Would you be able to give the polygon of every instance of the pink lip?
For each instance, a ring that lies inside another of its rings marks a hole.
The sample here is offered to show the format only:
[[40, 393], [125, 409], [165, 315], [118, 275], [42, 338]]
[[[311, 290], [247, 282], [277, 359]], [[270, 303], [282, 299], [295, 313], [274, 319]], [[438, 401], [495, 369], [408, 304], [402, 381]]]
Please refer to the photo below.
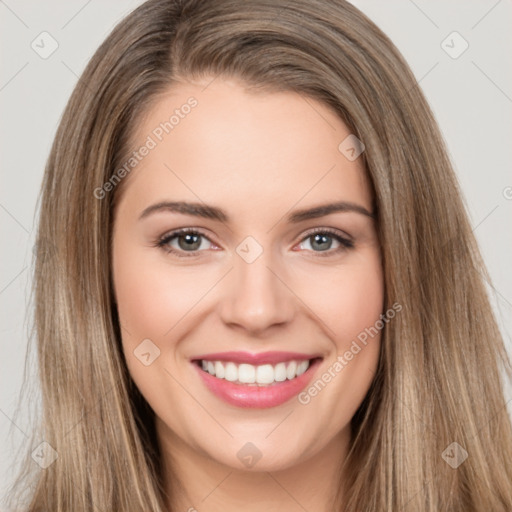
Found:
[[[242, 384], [235, 384], [229, 381], [215, 377], [206, 372], [196, 363], [193, 364], [208, 389], [217, 396], [232, 405], [243, 408], [269, 408], [281, 405], [300, 393], [310, 382], [316, 369], [320, 363], [322, 359], [315, 359], [310, 365], [307, 371], [298, 377], [293, 379], [275, 383], [268, 386], [262, 386]], [[216, 355], [215, 360], [220, 360]], [[227, 359], [234, 362], [233, 359]], [[304, 357], [301, 359], [308, 359]]]
[[274, 365], [283, 362], [294, 360], [300, 361], [313, 359], [321, 356], [318, 354], [309, 355], [301, 353], [278, 351], [271, 351], [254, 354], [248, 352], [238, 351], [233, 351], [229, 352], [213, 353], [193, 357], [192, 360], [221, 361], [238, 363], [239, 364], [245, 363], [255, 365], [270, 364]]

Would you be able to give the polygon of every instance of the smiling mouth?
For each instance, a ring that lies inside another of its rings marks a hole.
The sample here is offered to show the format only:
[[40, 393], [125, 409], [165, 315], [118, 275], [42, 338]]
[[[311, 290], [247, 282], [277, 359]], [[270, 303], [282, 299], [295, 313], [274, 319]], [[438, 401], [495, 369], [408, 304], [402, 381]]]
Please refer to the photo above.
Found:
[[266, 364], [256, 365], [226, 361], [212, 360], [205, 360], [201, 359], [193, 361], [201, 370], [218, 379], [227, 381], [236, 384], [246, 386], [268, 387], [295, 380], [307, 371], [316, 362], [321, 360], [321, 357], [316, 357], [308, 360], [291, 360], [274, 364]]

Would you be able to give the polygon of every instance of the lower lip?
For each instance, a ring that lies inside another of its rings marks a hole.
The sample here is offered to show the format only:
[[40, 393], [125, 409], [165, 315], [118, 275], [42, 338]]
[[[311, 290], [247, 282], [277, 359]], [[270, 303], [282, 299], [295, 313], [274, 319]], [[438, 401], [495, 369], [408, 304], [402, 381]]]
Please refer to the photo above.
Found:
[[263, 386], [236, 384], [225, 379], [219, 379], [201, 369], [198, 364], [192, 363], [196, 368], [208, 389], [220, 398], [232, 405], [243, 408], [269, 408], [281, 405], [300, 393], [308, 384], [312, 378], [313, 373], [322, 360], [320, 359], [315, 359], [304, 373], [294, 379]]

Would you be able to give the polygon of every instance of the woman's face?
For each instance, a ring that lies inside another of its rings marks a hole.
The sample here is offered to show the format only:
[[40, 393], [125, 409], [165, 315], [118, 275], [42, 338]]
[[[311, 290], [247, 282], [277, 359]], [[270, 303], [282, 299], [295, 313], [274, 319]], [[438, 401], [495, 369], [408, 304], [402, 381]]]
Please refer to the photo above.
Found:
[[[136, 129], [135, 152], [120, 176], [127, 180], [116, 212], [113, 240], [114, 283], [125, 357], [132, 378], [156, 414], [158, 436], [168, 447], [176, 446], [235, 468], [274, 470], [288, 468], [349, 439], [351, 419], [369, 389], [378, 362], [380, 331], [375, 335], [383, 309], [383, 279], [379, 246], [371, 210], [371, 194], [359, 152], [345, 124], [323, 104], [293, 92], [247, 93], [239, 82], [216, 79], [212, 82], [176, 85], [154, 105]], [[341, 209], [320, 208], [337, 203]]]

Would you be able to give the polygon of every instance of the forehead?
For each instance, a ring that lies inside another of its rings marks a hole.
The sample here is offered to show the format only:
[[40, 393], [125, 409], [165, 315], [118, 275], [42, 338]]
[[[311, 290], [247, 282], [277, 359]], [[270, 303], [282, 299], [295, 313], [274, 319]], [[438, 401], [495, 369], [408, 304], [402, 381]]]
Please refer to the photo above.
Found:
[[232, 206], [243, 203], [258, 209], [280, 204], [291, 206], [299, 201], [303, 205], [334, 200], [356, 201], [370, 208], [371, 195], [361, 158], [350, 160], [343, 151], [345, 142], [351, 135], [350, 130], [332, 110], [316, 100], [294, 92], [250, 92], [239, 82], [217, 78], [198, 83], [182, 83], [173, 85], [167, 92], [159, 97], [134, 128], [133, 149], [148, 147], [130, 174], [125, 193], [138, 201], [140, 207], [149, 200], [186, 199], [221, 204], [231, 201]]

